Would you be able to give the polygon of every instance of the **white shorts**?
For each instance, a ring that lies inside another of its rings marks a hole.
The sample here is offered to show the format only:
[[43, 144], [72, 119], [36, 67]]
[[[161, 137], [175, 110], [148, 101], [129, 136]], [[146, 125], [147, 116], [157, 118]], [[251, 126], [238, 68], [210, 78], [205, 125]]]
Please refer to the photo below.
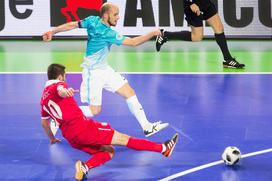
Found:
[[109, 66], [108, 65], [105, 69], [101, 69], [89, 70], [85, 68], [83, 70], [82, 75], [82, 79], [83, 79], [81, 84], [80, 91], [81, 102], [86, 103], [90, 105], [98, 106], [102, 105], [102, 90], [105, 89], [112, 92], [115, 92], [124, 85], [124, 84], [128, 82], [121, 74], [115, 71]]

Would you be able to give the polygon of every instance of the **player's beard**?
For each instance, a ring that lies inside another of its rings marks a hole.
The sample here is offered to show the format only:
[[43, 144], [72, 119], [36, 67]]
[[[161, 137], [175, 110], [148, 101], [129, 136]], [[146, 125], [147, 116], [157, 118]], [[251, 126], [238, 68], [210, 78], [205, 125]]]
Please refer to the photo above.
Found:
[[109, 16], [108, 23], [110, 26], [116, 26], [116, 22], [114, 25], [111, 21], [111, 18]]

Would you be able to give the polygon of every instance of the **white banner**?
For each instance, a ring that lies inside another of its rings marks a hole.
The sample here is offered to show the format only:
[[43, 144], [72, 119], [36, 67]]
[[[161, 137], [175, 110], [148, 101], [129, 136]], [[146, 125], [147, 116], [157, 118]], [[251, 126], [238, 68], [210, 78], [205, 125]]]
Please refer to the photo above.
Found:
[[[95, 7], [90, 5], [99, 4], [103, 0], [75, 0], [73, 5], [67, 3], [68, 0], [0, 0], [0, 38], [6, 36], [40, 36], [43, 32], [47, 31], [53, 27], [69, 21], [68, 17], [76, 21], [76, 15], [81, 19], [90, 14], [97, 14]], [[160, 27], [170, 31], [190, 30], [184, 17], [182, 0], [111, 0], [107, 1], [117, 4], [120, 9], [120, 18], [115, 28], [120, 34], [127, 35], [140, 35], [149, 31], [154, 30], [154, 28]], [[214, 0], [218, 7], [218, 11], [224, 26], [226, 35], [235, 36], [251, 36], [272, 37], [272, 0]], [[59, 36], [86, 36], [86, 31], [81, 29], [71, 31], [57, 34]], [[210, 27], [205, 27], [204, 35], [213, 35], [214, 33]], [[71, 7], [75, 7], [75, 12], [72, 12]], [[69, 3], [73, 2], [73, 0], [69, 0]]]

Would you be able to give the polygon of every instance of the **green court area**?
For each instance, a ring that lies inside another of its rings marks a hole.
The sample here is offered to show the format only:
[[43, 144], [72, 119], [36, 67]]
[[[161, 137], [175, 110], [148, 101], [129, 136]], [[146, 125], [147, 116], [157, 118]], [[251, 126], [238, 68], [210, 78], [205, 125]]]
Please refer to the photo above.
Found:
[[[272, 43], [268, 40], [242, 40], [244, 41], [232, 40], [228, 41], [229, 48], [233, 56], [240, 62], [246, 64], [246, 68], [240, 70], [223, 68], [222, 63], [222, 56], [215, 41], [211, 40], [204, 40], [206, 41], [191, 43], [193, 42], [174, 41], [166, 43], [162, 48], [161, 52], [155, 52], [155, 41], [150, 41], [138, 47], [129, 47], [112, 45], [111, 52], [108, 58], [109, 64], [116, 70], [120, 72], [170, 73], [228, 73], [272, 73]], [[86, 45], [86, 40], [56, 40], [46, 43], [39, 41], [24, 40], [20, 41], [11, 40], [13, 41], [2, 40], [0, 43], [0, 72], [45, 72], [48, 65], [54, 62], [64, 64], [67, 68], [67, 72], [81, 72], [80, 65], [83, 59]]]

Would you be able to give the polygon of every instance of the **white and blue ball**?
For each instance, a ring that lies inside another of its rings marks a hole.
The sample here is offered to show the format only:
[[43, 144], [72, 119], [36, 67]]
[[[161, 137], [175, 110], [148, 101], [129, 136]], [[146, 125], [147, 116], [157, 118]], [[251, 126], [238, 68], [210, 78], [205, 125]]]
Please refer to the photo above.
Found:
[[238, 148], [233, 146], [228, 146], [230, 147], [225, 148], [224, 153], [223, 151], [222, 158], [223, 160], [226, 165], [234, 165], [238, 163], [241, 158], [241, 152]]

